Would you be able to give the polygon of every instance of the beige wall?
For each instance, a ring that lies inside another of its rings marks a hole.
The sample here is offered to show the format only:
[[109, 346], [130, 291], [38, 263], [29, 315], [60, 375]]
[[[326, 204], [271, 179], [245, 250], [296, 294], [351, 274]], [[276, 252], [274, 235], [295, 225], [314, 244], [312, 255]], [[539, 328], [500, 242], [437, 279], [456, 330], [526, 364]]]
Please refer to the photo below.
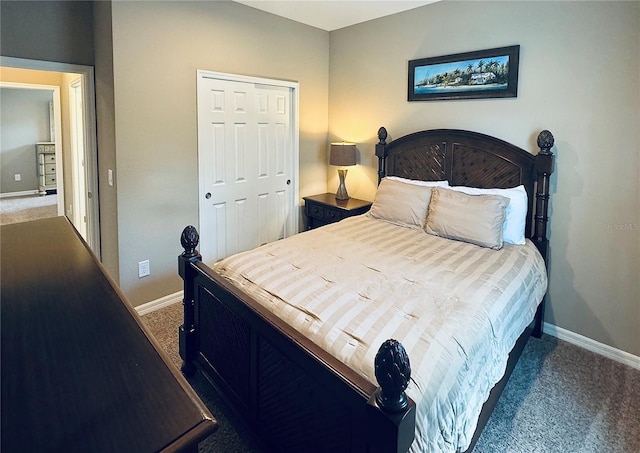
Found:
[[[546, 321], [629, 353], [640, 355], [640, 189], [639, 185], [640, 165], [640, 7], [635, 2], [474, 2], [446, 1], [330, 33], [330, 139], [354, 140], [359, 146], [363, 165], [350, 172], [347, 182], [351, 196], [370, 199], [374, 196], [377, 166], [373, 152], [377, 127], [386, 126], [392, 138], [423, 129], [445, 127], [469, 129], [493, 135], [536, 152], [535, 141], [538, 131], [548, 128], [555, 136], [556, 173], [552, 177], [550, 281]], [[425, 102], [407, 102], [407, 60], [504, 46], [521, 45], [519, 91], [516, 99]], [[329, 188], [338, 184], [334, 170], [328, 173]]]
[[[300, 84], [300, 196], [324, 191], [326, 187], [326, 144], [328, 124], [328, 91], [329, 33], [231, 2], [137, 2], [119, 1], [112, 3], [117, 197], [120, 285], [135, 306], [181, 290], [177, 269], [177, 256], [181, 251], [179, 236], [185, 225], [198, 225], [198, 188], [196, 110], [196, 70], [200, 69], [296, 81]], [[151, 275], [139, 280], [137, 262], [150, 259]]]

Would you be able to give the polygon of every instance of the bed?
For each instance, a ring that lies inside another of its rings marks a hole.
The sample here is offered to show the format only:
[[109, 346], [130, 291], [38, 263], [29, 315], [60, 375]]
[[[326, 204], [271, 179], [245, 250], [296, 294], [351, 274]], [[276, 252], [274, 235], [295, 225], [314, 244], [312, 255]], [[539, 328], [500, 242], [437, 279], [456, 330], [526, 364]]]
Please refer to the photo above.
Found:
[[[421, 131], [387, 142], [387, 131], [380, 127], [376, 152], [379, 162], [379, 189], [370, 212], [206, 265], [197, 251], [198, 235], [194, 227], [185, 228], [181, 240], [185, 251], [179, 258], [179, 273], [184, 280], [184, 322], [179, 333], [183, 372], [189, 374], [200, 368], [234, 410], [238, 411], [268, 451], [443, 451], [471, 451], [530, 335], [541, 336], [546, 278], [549, 178], [553, 168], [553, 134], [543, 130], [538, 136], [539, 152], [535, 155], [504, 141], [476, 132], [448, 129]], [[521, 211], [520, 235], [514, 238], [506, 225]]]

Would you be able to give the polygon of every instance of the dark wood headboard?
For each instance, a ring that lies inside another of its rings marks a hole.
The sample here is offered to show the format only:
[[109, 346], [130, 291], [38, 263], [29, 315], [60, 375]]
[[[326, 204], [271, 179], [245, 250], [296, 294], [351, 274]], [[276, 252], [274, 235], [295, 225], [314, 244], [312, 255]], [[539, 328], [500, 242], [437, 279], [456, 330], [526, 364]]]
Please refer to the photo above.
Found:
[[526, 227], [526, 236], [532, 239], [546, 259], [547, 249], [546, 226], [548, 217], [549, 177], [553, 169], [553, 156], [550, 150], [554, 142], [553, 135], [548, 131], [542, 131], [538, 137], [539, 154], [534, 155], [514, 145], [500, 139], [476, 132], [453, 129], [440, 129], [415, 132], [387, 143], [387, 130], [382, 126], [378, 132], [379, 142], [376, 146], [376, 152], [379, 162], [379, 181], [385, 176], [395, 176], [420, 180], [448, 180], [451, 186], [461, 185], [482, 188], [508, 188], [524, 185], [528, 195], [528, 213]]
[[[553, 155], [550, 151], [554, 144], [554, 137], [547, 129], [540, 132], [537, 139], [539, 154], [534, 155], [514, 145], [500, 139], [476, 132], [453, 129], [439, 129], [416, 132], [386, 143], [388, 133], [382, 126], [378, 132], [379, 142], [376, 146], [376, 155], [379, 161], [378, 181], [387, 175], [426, 181], [448, 180], [451, 186], [461, 185], [480, 188], [509, 188], [524, 185], [528, 196], [528, 209], [525, 235], [536, 245], [547, 265], [549, 245], [546, 233], [549, 202], [549, 181], [553, 168]], [[539, 337], [542, 333], [545, 303], [544, 298], [537, 311], [533, 335]]]

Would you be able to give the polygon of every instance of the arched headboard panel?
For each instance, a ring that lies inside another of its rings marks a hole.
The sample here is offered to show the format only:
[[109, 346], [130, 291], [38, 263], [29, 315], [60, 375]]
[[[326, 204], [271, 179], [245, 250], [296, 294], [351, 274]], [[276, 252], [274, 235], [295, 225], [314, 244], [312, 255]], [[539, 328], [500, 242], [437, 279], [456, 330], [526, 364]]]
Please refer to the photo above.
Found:
[[[387, 131], [383, 126], [378, 132], [379, 142], [376, 146], [376, 154], [379, 160], [379, 180], [386, 176], [395, 176], [420, 180], [448, 180], [451, 185], [461, 185], [482, 188], [508, 188], [524, 185], [528, 195], [528, 212], [526, 228], [527, 236], [546, 242], [546, 228], [548, 192], [548, 177], [551, 172], [552, 155], [549, 150], [553, 145], [553, 136], [547, 131], [542, 132], [543, 141], [538, 155], [534, 155], [517, 146], [497, 138], [473, 131], [453, 129], [439, 129], [416, 132], [386, 143]], [[546, 178], [540, 185], [540, 177]], [[542, 222], [545, 228], [541, 231]]]

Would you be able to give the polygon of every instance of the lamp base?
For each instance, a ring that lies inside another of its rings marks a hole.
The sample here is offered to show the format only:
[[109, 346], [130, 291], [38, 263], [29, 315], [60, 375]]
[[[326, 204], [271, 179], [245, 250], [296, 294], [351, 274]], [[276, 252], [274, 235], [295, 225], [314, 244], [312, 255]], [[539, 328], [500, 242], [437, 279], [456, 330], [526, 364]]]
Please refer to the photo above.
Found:
[[338, 169], [339, 181], [339, 186], [337, 190], [335, 198], [342, 201], [347, 200], [350, 198], [347, 191], [345, 184], [345, 180], [347, 172], [347, 169]]

